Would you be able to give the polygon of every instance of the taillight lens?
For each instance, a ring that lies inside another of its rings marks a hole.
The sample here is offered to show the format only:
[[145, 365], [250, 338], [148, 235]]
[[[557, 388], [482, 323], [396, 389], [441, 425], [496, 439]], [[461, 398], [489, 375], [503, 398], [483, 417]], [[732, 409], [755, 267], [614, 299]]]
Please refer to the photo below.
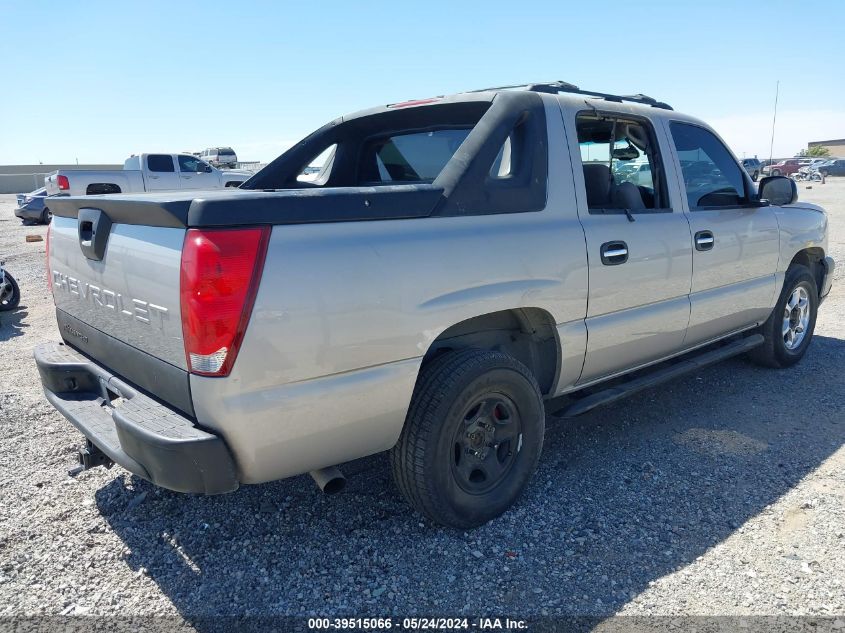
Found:
[[59, 190], [69, 190], [69, 181], [67, 176], [63, 175], [57, 175], [57, 182]]
[[52, 226], [52, 222], [48, 225], [45, 242], [46, 249], [45, 253], [46, 261], [46, 267], [48, 288], [52, 295], [52, 275], [50, 263], [50, 247]]
[[180, 283], [182, 328], [188, 368], [192, 373], [210, 376], [225, 376], [230, 373], [249, 320], [261, 276], [271, 227], [236, 229], [188, 229], [182, 253]]

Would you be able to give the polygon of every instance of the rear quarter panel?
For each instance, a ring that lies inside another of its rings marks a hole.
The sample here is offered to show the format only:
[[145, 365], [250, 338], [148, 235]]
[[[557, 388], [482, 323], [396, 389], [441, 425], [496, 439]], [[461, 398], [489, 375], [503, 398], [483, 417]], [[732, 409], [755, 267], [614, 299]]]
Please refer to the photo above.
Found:
[[398, 438], [420, 364], [431, 343], [448, 327], [475, 316], [517, 307], [537, 307], [548, 311], [559, 324], [583, 316], [586, 304], [586, 279], [583, 235], [567, 240], [568, 221], [543, 213], [279, 227], [274, 229], [252, 318], [231, 376], [224, 380], [191, 376], [194, 405], [201, 424], [220, 430], [236, 452], [245, 482], [275, 479], [389, 448]]

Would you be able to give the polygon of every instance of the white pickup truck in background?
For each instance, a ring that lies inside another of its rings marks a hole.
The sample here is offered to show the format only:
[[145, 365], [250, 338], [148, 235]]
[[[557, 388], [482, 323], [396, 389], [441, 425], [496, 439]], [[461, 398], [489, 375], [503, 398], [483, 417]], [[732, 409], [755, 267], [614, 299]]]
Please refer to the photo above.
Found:
[[249, 172], [219, 170], [197, 157], [187, 154], [165, 154], [144, 153], [130, 156], [125, 162], [122, 170], [58, 170], [44, 181], [49, 196], [60, 194], [75, 196], [156, 191], [193, 190], [205, 190], [239, 186], [251, 176]]

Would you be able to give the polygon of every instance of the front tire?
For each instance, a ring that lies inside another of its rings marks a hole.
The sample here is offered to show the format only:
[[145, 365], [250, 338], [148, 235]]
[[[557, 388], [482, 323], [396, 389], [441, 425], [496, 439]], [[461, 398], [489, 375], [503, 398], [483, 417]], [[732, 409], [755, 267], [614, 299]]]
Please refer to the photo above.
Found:
[[781, 175], [781, 171], [778, 169], [774, 169], [771, 173], [772, 176], [779, 176]]
[[446, 353], [422, 368], [399, 441], [390, 452], [394, 481], [405, 499], [419, 512], [433, 521], [448, 526], [463, 529], [480, 526], [508, 509], [519, 497], [536, 468], [542, 450], [545, 416], [541, 393], [535, 378], [524, 365], [509, 355], [500, 352], [479, 350], [463, 350]]
[[42, 213], [40, 219], [41, 223], [46, 225], [51, 223], [52, 218], [52, 214], [48, 208], [45, 208]]
[[749, 352], [748, 357], [756, 363], [767, 367], [782, 368], [794, 365], [804, 356], [813, 336], [819, 302], [816, 281], [807, 267], [795, 264], [788, 269], [781, 294], [772, 313], [760, 329], [765, 339], [763, 344]]

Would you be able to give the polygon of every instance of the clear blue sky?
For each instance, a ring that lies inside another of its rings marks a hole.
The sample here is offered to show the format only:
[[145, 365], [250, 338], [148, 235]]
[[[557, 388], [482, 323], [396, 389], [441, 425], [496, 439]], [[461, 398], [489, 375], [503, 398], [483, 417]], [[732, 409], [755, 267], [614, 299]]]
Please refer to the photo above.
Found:
[[54, 2], [0, 0], [0, 164], [39, 162], [118, 162], [133, 152], [152, 150], [197, 150], [216, 145], [232, 145], [243, 159], [270, 159], [321, 124], [341, 114], [378, 104], [501, 84], [561, 79], [595, 90], [649, 94], [715, 125], [739, 155], [767, 155], [775, 81], [781, 80], [778, 134], [774, 154], [792, 155], [810, 140], [845, 137], [844, 3], [840, 1], [652, 2], [470, 2], [426, 0], [422, 2], [220, 2], [216, 1]]

